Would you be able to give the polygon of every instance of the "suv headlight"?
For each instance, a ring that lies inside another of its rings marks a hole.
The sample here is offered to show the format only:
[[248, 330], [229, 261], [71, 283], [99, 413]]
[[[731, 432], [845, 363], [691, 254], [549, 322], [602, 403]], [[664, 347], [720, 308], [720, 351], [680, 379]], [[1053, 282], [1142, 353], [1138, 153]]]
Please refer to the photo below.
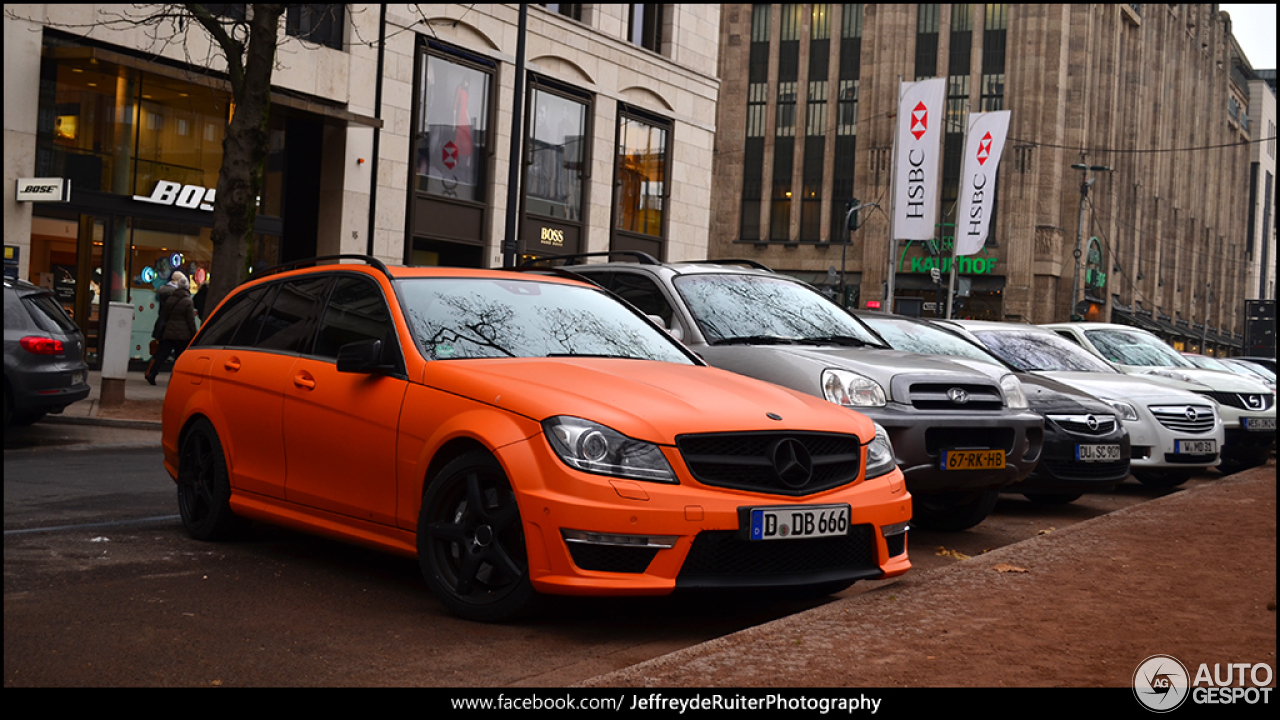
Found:
[[1122, 401], [1105, 398], [1099, 398], [1115, 409], [1123, 422], [1134, 422], [1138, 421], [1138, 415], [1135, 407], [1128, 403]]
[[886, 396], [880, 384], [869, 378], [850, 371], [830, 368], [823, 371], [821, 379], [825, 399], [839, 405], [853, 407], [882, 407], [886, 405]]
[[1016, 376], [1009, 374], [1001, 378], [1000, 382], [1000, 386], [1005, 396], [1005, 402], [1007, 407], [1014, 409], [1025, 409], [1029, 407], [1027, 399], [1024, 392], [1020, 381]]
[[886, 430], [880, 424], [875, 423], [875, 436], [867, 447], [867, 456], [865, 474], [865, 478], [869, 480], [889, 473], [897, 466], [894, 452]]
[[543, 421], [542, 425], [549, 442], [562, 461], [571, 467], [590, 473], [656, 482], [677, 483], [678, 480], [658, 445], [630, 438], [606, 426], [583, 419], [569, 416], [556, 416]]

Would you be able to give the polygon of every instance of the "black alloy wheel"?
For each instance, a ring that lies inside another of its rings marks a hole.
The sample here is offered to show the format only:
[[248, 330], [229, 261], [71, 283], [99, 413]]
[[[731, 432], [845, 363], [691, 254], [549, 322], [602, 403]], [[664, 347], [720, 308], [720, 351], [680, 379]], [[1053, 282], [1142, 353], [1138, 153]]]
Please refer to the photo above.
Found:
[[509, 482], [498, 461], [486, 452], [474, 451], [451, 461], [436, 476], [425, 493], [419, 519], [417, 540], [419, 561], [424, 577], [432, 591], [451, 612], [463, 618], [485, 622], [502, 622], [518, 618], [531, 610], [537, 596], [530, 581], [523, 530], [516, 498]]
[[177, 494], [180, 513], [185, 529], [192, 538], [204, 541], [214, 541], [229, 538], [245, 525], [245, 521], [234, 514], [230, 507], [230, 485], [225, 458], [217, 432], [209, 421], [202, 418], [186, 431], [180, 447], [177, 483]]

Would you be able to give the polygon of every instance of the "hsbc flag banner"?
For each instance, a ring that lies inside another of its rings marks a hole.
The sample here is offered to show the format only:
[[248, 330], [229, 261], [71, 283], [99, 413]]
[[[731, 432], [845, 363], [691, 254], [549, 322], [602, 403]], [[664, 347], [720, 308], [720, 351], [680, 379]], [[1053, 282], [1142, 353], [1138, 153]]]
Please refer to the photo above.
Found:
[[945, 77], [901, 84], [897, 136], [897, 166], [895, 184], [893, 233], [896, 239], [925, 240], [935, 237], [941, 163], [945, 92]]
[[1010, 111], [972, 113], [963, 161], [962, 179], [956, 225], [955, 255], [965, 256], [977, 253], [983, 246], [988, 234], [991, 215], [996, 196], [996, 175], [1010, 120]]

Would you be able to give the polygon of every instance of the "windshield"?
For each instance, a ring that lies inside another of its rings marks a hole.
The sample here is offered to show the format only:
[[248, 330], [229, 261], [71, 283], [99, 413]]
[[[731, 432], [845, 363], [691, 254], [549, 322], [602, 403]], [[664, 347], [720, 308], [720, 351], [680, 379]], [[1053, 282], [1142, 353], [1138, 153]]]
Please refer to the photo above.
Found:
[[874, 334], [842, 308], [803, 284], [782, 278], [751, 275], [709, 273], [676, 277], [676, 287], [709, 344], [791, 342], [884, 347]]
[[431, 360], [449, 360], [506, 357], [597, 356], [646, 359], [685, 364], [694, 363], [670, 337], [603, 292], [591, 288], [535, 281], [482, 278], [422, 278], [401, 280], [398, 284], [406, 315], [415, 338], [424, 355]]
[[867, 314], [858, 316], [896, 350], [922, 354], [957, 356], [1001, 365], [1000, 360], [985, 350], [951, 332], [923, 322]]
[[1214, 358], [1208, 356], [1192, 355], [1185, 355], [1183, 356], [1196, 366], [1204, 369], [1208, 369], [1232, 372], [1231, 368]]
[[974, 335], [995, 354], [1018, 369], [1029, 371], [1057, 371], [1118, 373], [1118, 371], [1080, 347], [1056, 334], [1032, 331], [1008, 330], [993, 331], [985, 330], [974, 330]]
[[1276, 375], [1267, 368], [1244, 361], [1225, 360], [1223, 363], [1237, 372], [1244, 371], [1268, 381], [1272, 383], [1276, 383]]
[[1113, 362], [1127, 365], [1155, 367], [1195, 367], [1178, 352], [1155, 336], [1139, 330], [1117, 329], [1108, 328], [1085, 331], [1086, 336], [1104, 357]]

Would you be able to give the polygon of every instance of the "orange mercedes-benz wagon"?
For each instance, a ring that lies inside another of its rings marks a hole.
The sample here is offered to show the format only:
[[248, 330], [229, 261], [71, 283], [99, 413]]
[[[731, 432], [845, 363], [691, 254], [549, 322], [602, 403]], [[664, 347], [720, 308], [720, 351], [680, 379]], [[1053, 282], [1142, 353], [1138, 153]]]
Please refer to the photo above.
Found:
[[261, 520], [417, 558], [429, 588], [451, 612], [477, 621], [507, 620], [527, 610], [539, 594], [657, 595], [688, 588], [779, 587], [808, 593], [837, 591], [860, 579], [895, 576], [910, 568], [905, 542], [912, 504], [885, 432], [860, 413], [800, 393], [707, 366], [637, 310], [582, 280], [511, 271], [388, 267], [371, 258], [318, 258], [265, 274], [228, 295], [176, 363], [163, 408], [165, 467], [175, 480], [181, 517], [190, 536], [205, 541], [228, 536], [247, 520]]

